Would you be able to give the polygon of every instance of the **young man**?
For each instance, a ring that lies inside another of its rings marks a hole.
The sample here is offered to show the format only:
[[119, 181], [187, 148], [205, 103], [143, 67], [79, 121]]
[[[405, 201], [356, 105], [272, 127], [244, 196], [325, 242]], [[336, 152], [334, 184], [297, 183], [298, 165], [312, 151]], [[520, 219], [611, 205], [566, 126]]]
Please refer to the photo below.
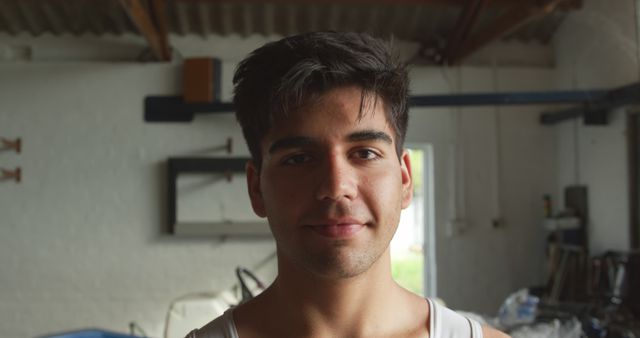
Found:
[[387, 45], [367, 35], [352, 33], [321, 32], [298, 35], [268, 44], [256, 50], [238, 66], [234, 77], [236, 113], [253, 159], [247, 166], [248, 189], [253, 209], [257, 215], [267, 218], [277, 246], [278, 275], [272, 285], [254, 299], [230, 310], [202, 328], [187, 335], [194, 338], [231, 337], [250, 338], [259, 337], [506, 337], [497, 331], [485, 327], [402, 288], [391, 277], [389, 244], [398, 225], [401, 210], [409, 205], [412, 198], [412, 178], [409, 157], [403, 146], [407, 123], [408, 74], [405, 67], [396, 61]]

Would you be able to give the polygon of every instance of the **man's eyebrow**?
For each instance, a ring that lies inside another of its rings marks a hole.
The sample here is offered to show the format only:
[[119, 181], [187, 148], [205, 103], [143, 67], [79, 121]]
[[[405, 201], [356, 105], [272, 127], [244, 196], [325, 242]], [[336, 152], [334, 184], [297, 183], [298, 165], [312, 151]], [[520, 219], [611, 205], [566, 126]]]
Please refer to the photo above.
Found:
[[382, 141], [389, 144], [393, 143], [392, 137], [386, 133], [381, 131], [371, 130], [362, 130], [364, 131], [359, 131], [348, 135], [347, 139], [352, 142], [366, 141], [370, 140], [377, 141]]
[[[271, 145], [268, 150], [270, 154], [283, 149], [297, 148], [320, 143], [315, 139], [310, 137], [300, 136], [296, 136], [292, 137], [288, 137], [276, 140]], [[370, 141], [368, 140], [377, 141], [382, 141], [389, 144], [393, 143], [391, 136], [384, 132], [373, 130], [363, 130], [352, 133], [347, 136], [347, 140], [351, 142]]]
[[279, 150], [284, 149], [296, 148], [313, 144], [318, 143], [313, 138], [300, 136], [290, 137], [279, 139], [273, 142], [269, 148], [268, 152], [271, 154]]

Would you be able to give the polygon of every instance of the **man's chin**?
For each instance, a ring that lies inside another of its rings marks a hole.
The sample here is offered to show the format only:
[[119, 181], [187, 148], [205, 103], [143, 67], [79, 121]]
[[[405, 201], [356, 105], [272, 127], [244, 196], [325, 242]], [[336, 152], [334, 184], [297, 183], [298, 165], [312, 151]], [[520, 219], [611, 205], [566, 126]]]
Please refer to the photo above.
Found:
[[324, 279], [338, 280], [341, 279], [350, 279], [361, 275], [368, 271], [375, 262], [376, 259], [367, 255], [354, 256], [344, 252], [333, 252], [332, 255], [319, 255], [319, 257], [309, 257], [302, 263], [308, 271], [315, 275]]

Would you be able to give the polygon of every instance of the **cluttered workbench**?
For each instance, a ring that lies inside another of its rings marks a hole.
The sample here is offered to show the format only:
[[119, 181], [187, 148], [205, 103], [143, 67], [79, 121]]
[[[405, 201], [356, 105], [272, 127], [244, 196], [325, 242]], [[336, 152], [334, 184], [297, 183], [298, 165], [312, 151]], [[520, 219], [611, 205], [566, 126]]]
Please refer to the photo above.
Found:
[[595, 255], [589, 252], [587, 224], [588, 224], [587, 189], [583, 186], [570, 186], [565, 189], [564, 203], [565, 209], [555, 213], [551, 209], [550, 196], [544, 196], [545, 214], [544, 226], [549, 233], [547, 239], [547, 259], [549, 271], [546, 285], [529, 287], [518, 291], [507, 298], [499, 311], [498, 317], [488, 322], [511, 334], [513, 338], [535, 338], [539, 337], [566, 338], [633, 338], [640, 337], [640, 251], [609, 251]]
[[554, 265], [547, 286], [522, 289], [509, 296], [502, 305], [496, 318], [484, 318], [487, 324], [495, 326], [508, 333], [514, 338], [640, 338], [640, 290], [639, 285], [640, 252], [610, 252], [594, 257], [588, 257], [574, 246], [565, 247], [560, 245], [552, 249], [562, 254], [557, 256], [560, 263]]

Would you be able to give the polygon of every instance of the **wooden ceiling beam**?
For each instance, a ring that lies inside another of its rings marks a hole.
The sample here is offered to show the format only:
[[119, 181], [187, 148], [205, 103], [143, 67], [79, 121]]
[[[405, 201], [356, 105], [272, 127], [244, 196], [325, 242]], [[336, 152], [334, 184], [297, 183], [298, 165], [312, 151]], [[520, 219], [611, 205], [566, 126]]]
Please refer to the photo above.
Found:
[[442, 57], [441, 61], [445, 62], [453, 57], [460, 47], [467, 39], [483, 8], [486, 4], [488, 0], [470, 0], [462, 10], [458, 18], [457, 22], [453, 31], [448, 38], [447, 42], [441, 57]]
[[20, 33], [21, 29], [21, 24], [17, 19], [15, 15], [10, 14], [16, 12], [8, 6], [13, 6], [11, 3], [7, 2], [0, 1], [0, 20], [4, 19], [5, 24], [7, 27], [11, 35], [16, 35]]
[[210, 19], [211, 11], [209, 5], [205, 3], [198, 3], [198, 14], [200, 29], [202, 37], [206, 39], [209, 35], [211, 28], [211, 23]]
[[35, 18], [34, 13], [33, 3], [29, 3], [24, 1], [17, 1], [18, 8], [20, 13], [24, 19], [27, 27], [29, 31], [30, 31], [32, 35], [37, 36], [41, 34], [43, 30], [41, 26], [39, 21]]
[[44, 14], [44, 17], [47, 21], [51, 30], [54, 35], [60, 35], [63, 31], [63, 25], [60, 19], [55, 7], [49, 2], [42, 2], [42, 10]]
[[457, 52], [444, 62], [448, 64], [456, 64], [472, 53], [494, 41], [501, 38], [520, 27], [532, 21], [545, 16], [555, 11], [560, 4], [567, 0], [548, 0], [538, 4], [527, 3], [515, 5], [508, 9], [493, 22], [474, 35], [469, 38]]
[[145, 38], [148, 42], [153, 53], [156, 58], [161, 61], [171, 61], [171, 54], [168, 41], [168, 36], [166, 16], [166, 4], [165, 0], [151, 0], [149, 10], [141, 0], [119, 0], [122, 6], [139, 31]]
[[182, 36], [186, 35], [186, 34], [190, 33], [191, 27], [189, 21], [189, 17], [187, 11], [187, 5], [183, 3], [175, 3], [175, 13], [177, 21], [177, 25], [178, 33]]
[[[297, 0], [295, 4], [306, 4], [311, 5], [318, 4], [322, 4], [369, 5], [438, 5], [462, 7], [468, 4], [470, 0]], [[516, 2], [525, 2], [530, 3], [536, 0], [487, 0], [487, 6], [498, 6], [503, 7], [512, 5]], [[290, 0], [235, 0], [234, 3], [294, 3]], [[230, 0], [175, 0], [178, 2], [188, 2], [195, 3], [199, 2], [216, 3], [228, 3]]]
[[171, 49], [169, 44], [168, 35], [168, 29], [167, 6], [166, 0], [151, 0], [150, 5], [151, 9], [151, 18], [155, 25], [157, 33], [159, 37], [160, 46], [160, 50], [162, 54], [162, 60], [167, 61], [171, 61]]

